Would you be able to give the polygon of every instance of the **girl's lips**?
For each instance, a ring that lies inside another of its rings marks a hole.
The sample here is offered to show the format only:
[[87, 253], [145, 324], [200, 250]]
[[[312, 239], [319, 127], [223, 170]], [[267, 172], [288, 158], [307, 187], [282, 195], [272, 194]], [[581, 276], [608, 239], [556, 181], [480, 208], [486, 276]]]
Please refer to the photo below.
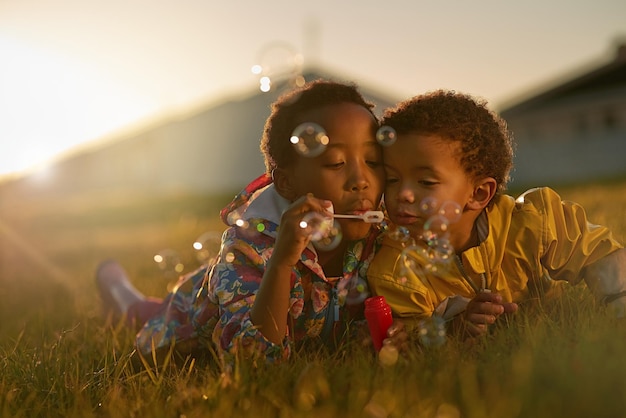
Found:
[[[365, 212], [374, 210], [373, 206], [368, 202], [359, 202], [359, 204], [354, 204], [356, 205], [351, 206], [351, 209], [340, 213], [355, 215], [363, 215]], [[340, 212], [334, 211], [338, 214]]]
[[360, 209], [358, 210], [351, 211], [347, 212], [350, 214], [357, 215], [362, 215], [369, 210], [361, 209]]

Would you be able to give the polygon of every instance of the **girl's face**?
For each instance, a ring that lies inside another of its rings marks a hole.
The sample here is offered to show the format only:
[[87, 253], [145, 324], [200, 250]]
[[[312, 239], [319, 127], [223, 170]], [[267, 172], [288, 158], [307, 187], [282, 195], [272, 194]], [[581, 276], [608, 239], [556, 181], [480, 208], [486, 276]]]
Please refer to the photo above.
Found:
[[[315, 122], [324, 128], [329, 139], [326, 149], [321, 155], [311, 158], [298, 155], [292, 165], [286, 169], [290, 178], [293, 196], [285, 196], [292, 200], [311, 192], [315, 197], [332, 201], [335, 214], [360, 214], [366, 211], [377, 209], [381, 200], [384, 181], [384, 172], [381, 148], [375, 138], [377, 123], [369, 111], [364, 107], [351, 103], [341, 103], [310, 111], [302, 115], [301, 122]], [[368, 232], [371, 225], [359, 220], [340, 219], [344, 239], [351, 240], [363, 238]]]
[[398, 135], [397, 141], [383, 150], [386, 175], [385, 203], [390, 219], [394, 224], [406, 227], [414, 238], [418, 238], [423, 232], [424, 223], [433, 215], [421, 209], [421, 203], [434, 203], [435, 208], [447, 202], [455, 202], [462, 210], [460, 220], [449, 224], [450, 240], [452, 244], [463, 242], [466, 237], [458, 236], [472, 230], [473, 218], [468, 214], [467, 205], [472, 198], [474, 186], [472, 181], [462, 168], [459, 161], [459, 143], [445, 140], [438, 136], [415, 134]]

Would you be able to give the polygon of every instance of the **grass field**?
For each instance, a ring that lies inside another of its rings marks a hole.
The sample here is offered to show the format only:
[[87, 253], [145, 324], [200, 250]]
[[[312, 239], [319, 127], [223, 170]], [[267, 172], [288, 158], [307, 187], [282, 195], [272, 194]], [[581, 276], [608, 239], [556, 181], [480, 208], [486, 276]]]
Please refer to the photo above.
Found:
[[[93, 279], [95, 267], [103, 258], [116, 257], [127, 269], [140, 291], [163, 296], [172, 278], [159, 269], [152, 256], [165, 248], [178, 252], [187, 272], [199, 264], [191, 244], [202, 232], [223, 230], [216, 213], [232, 197], [177, 196], [143, 201], [130, 198], [52, 202], [0, 204], [0, 417], [206, 417], [210, 416], [333, 417], [626, 417], [626, 360], [626, 324], [611, 318], [591, 300], [584, 286], [571, 287], [562, 300], [518, 314], [509, 325], [472, 346], [451, 343], [438, 349], [416, 351], [392, 367], [382, 367], [369, 350], [350, 346], [338, 354], [297, 353], [289, 364], [254, 369], [245, 365], [227, 379], [212, 362], [188, 359], [171, 368], [164, 364], [156, 369], [146, 369], [129, 361], [134, 337], [126, 330], [104, 324]], [[626, 241], [626, 181], [558, 189], [564, 198], [584, 204], [592, 221], [610, 226], [620, 241]]]

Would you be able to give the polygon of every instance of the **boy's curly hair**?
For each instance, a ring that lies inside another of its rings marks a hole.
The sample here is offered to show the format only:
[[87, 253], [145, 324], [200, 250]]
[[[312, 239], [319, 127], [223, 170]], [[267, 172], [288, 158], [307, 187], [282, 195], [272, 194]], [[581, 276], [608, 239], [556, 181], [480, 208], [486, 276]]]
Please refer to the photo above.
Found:
[[460, 164], [467, 174], [475, 178], [492, 177], [497, 181], [497, 193], [502, 193], [506, 188], [509, 180], [513, 157], [513, 139], [505, 121], [494, 112], [488, 109], [486, 101], [478, 99], [466, 94], [445, 90], [438, 90], [413, 97], [400, 103], [394, 108], [385, 110], [380, 124], [393, 127], [398, 134], [414, 133], [441, 136], [444, 140], [457, 141], [461, 144]]
[[264, 156], [266, 171], [269, 175], [276, 167], [286, 167], [295, 160], [297, 155], [294, 148], [289, 140], [294, 129], [301, 123], [306, 121], [301, 120], [304, 113], [327, 106], [342, 103], [353, 103], [364, 107], [370, 112], [377, 124], [378, 119], [373, 112], [374, 104], [366, 101], [358, 90], [356, 85], [351, 83], [343, 83], [318, 79], [310, 82], [281, 96], [272, 104], [271, 113], [266, 121], [262, 138], [260, 144], [260, 148]]

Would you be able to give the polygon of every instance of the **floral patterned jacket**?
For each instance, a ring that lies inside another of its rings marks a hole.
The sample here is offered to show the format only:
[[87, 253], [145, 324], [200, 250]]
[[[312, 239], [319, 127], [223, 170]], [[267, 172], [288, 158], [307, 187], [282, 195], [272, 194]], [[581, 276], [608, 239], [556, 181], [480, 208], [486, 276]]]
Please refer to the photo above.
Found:
[[341, 338], [347, 322], [362, 317], [362, 302], [369, 294], [366, 283], [366, 271], [379, 243], [380, 230], [373, 226], [370, 235], [365, 239], [351, 243], [344, 257], [342, 277], [326, 277], [317, 260], [317, 253], [312, 245], [302, 253], [300, 261], [292, 270], [288, 332], [281, 346], [266, 339], [250, 320], [250, 312], [264, 272], [272, 253], [280, 217], [290, 202], [278, 195], [268, 175], [262, 175], [247, 186], [221, 213], [223, 221], [229, 226], [223, 234], [221, 250], [216, 262], [182, 278], [172, 294], [168, 295], [162, 314], [148, 321], [138, 336], [138, 348], [143, 352], [149, 352], [152, 347], [168, 346], [173, 343], [194, 348], [215, 348], [222, 359], [231, 364], [238, 355], [271, 361], [288, 359], [295, 344], [318, 341], [329, 345]]

